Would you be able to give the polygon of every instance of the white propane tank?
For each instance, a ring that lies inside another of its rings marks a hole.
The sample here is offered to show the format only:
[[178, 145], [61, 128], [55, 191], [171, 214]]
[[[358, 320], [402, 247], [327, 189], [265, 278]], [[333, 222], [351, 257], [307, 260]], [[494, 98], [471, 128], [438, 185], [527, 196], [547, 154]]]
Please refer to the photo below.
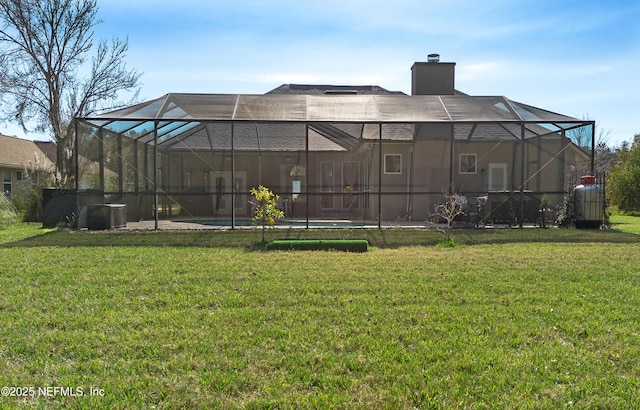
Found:
[[574, 198], [575, 220], [576, 228], [582, 228], [599, 229], [603, 220], [603, 195], [601, 187], [595, 183], [595, 176], [588, 175], [580, 177], [580, 184], [574, 188]]

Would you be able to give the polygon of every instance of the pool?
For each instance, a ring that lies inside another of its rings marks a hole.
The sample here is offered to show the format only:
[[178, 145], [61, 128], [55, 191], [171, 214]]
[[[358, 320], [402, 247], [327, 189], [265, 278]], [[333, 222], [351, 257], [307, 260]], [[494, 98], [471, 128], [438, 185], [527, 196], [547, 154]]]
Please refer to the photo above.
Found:
[[[334, 220], [330, 221], [316, 220], [309, 220], [309, 227], [338, 228], [371, 227], [375, 227], [378, 225], [373, 224], [369, 224], [362, 222], [346, 221], [338, 221]], [[182, 220], [178, 219], [174, 219], [175, 222], [185, 222], [193, 224], [199, 224], [207, 226], [231, 227], [233, 221], [229, 218], [216, 218], [214, 219], [186, 219]], [[276, 223], [275, 227], [307, 227], [307, 220], [281, 220]], [[249, 227], [254, 226], [258, 227], [262, 225], [254, 223], [251, 219], [243, 218], [236, 218], [234, 227]]]

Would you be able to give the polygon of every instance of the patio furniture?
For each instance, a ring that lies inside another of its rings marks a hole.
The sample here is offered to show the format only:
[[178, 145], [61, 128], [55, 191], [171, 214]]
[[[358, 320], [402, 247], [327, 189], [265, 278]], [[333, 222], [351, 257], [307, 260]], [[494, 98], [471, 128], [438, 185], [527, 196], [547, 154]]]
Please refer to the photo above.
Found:
[[518, 191], [502, 191], [500, 192], [489, 192], [487, 202], [487, 211], [485, 219], [487, 223], [515, 225], [521, 225], [525, 223], [537, 224], [540, 218], [540, 209], [541, 201], [538, 194], [527, 191], [522, 192]]
[[351, 215], [352, 212], [357, 204], [359, 196], [358, 194], [353, 194], [350, 202], [346, 208], [321, 208], [322, 217], [329, 216], [337, 216], [341, 218], [345, 218]]
[[460, 209], [463, 212], [455, 218], [454, 221], [460, 223], [464, 223], [465, 228], [473, 227], [477, 227], [483, 219], [484, 209], [484, 204], [486, 200], [486, 197], [467, 196], [456, 196], [456, 204]]

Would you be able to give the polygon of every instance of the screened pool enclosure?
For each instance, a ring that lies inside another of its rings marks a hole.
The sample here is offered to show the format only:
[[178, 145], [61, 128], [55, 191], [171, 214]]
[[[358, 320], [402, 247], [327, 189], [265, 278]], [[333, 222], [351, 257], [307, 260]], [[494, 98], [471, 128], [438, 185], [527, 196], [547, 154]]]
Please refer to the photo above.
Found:
[[[280, 195], [279, 206], [285, 211], [285, 220], [307, 226], [314, 221], [353, 221], [379, 226], [396, 221], [428, 221], [447, 193], [457, 194], [468, 204], [482, 203], [482, 210], [475, 223], [537, 223], [541, 208], [553, 211], [562, 202], [569, 183], [569, 171], [593, 172], [594, 123], [536, 108], [501, 97], [477, 97], [462, 95], [363, 95], [345, 92], [320, 95], [277, 95], [168, 94], [160, 98], [104, 114], [77, 119], [77, 191], [103, 203], [126, 204], [128, 221], [158, 220], [225, 221], [234, 228], [252, 217], [249, 189], [262, 185]], [[79, 208], [88, 203], [79, 201]]]

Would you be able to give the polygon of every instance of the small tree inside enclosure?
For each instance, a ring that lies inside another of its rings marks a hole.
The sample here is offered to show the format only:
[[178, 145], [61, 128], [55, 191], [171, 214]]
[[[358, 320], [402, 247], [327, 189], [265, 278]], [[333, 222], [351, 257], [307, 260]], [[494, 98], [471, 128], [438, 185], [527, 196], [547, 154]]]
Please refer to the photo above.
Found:
[[258, 188], [252, 188], [250, 192], [253, 198], [251, 202], [254, 209], [253, 214], [253, 221], [262, 226], [262, 242], [265, 242], [265, 231], [267, 226], [274, 226], [277, 219], [282, 219], [284, 216], [284, 212], [277, 207], [279, 196], [275, 194], [268, 188], [260, 185]]

